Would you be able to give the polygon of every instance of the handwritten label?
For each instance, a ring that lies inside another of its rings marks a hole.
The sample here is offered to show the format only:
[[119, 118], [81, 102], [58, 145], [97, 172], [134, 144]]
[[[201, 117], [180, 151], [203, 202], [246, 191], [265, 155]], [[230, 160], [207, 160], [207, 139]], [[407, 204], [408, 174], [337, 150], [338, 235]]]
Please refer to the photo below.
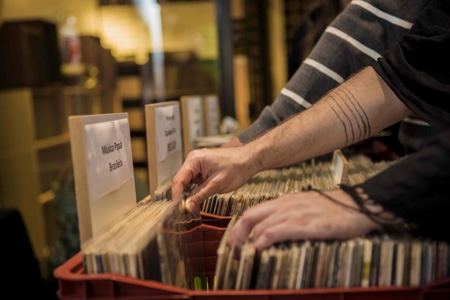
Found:
[[89, 124], [84, 126], [84, 138], [85, 136], [87, 166], [90, 200], [94, 201], [111, 192], [118, 189], [125, 183], [134, 177], [133, 170], [129, 124], [127, 118], [119, 120], [94, 124]]
[[155, 124], [157, 148], [157, 156], [158, 162], [164, 161], [170, 156], [178, 151], [181, 151], [182, 147], [181, 140], [181, 134], [180, 113], [179, 106], [168, 106], [160, 107], [155, 109]]
[[196, 98], [189, 99], [188, 106], [189, 129], [190, 131], [190, 144], [192, 149], [196, 148], [195, 141], [197, 137], [204, 136], [204, 126], [202, 106], [202, 101], [200, 97]]

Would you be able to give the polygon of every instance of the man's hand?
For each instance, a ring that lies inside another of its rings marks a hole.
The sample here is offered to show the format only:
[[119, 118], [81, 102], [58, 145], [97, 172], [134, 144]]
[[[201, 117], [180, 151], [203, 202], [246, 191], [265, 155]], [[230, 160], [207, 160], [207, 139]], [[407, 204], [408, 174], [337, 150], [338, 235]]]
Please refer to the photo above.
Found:
[[[353, 209], [347, 208], [328, 199], [316, 191], [307, 191], [296, 194], [285, 194], [276, 199], [265, 202], [247, 209], [234, 226], [227, 242], [241, 248], [248, 234], [253, 230], [253, 236], [256, 250], [261, 250], [277, 242], [291, 240], [314, 239], [326, 239], [330, 238], [341, 239], [355, 237], [369, 232], [380, 226], [365, 215]], [[345, 205], [357, 208], [352, 198], [342, 190], [337, 190], [323, 192]]]
[[363, 70], [329, 93], [318, 102], [308, 109], [284, 122], [251, 142], [241, 146], [194, 150], [188, 156], [183, 165], [173, 179], [172, 197], [176, 198], [188, 187], [192, 184], [198, 184], [193, 190], [187, 200], [186, 209], [190, 213], [194, 207], [199, 205], [208, 197], [217, 193], [229, 192], [241, 186], [255, 174], [263, 170], [288, 166], [342, 148], [366, 138], [386, 127], [401, 120], [412, 113], [401, 101], [390, 88], [376, 73], [373, 68], [369, 67]]
[[185, 211], [192, 212], [195, 208], [200, 206], [203, 201], [214, 194], [231, 192], [244, 184], [255, 174], [252, 168], [252, 162], [247, 157], [251, 154], [243, 147], [231, 147], [233, 148], [197, 149], [190, 152], [182, 166], [172, 180], [172, 198], [175, 199], [181, 195], [188, 186], [195, 185], [186, 200]]

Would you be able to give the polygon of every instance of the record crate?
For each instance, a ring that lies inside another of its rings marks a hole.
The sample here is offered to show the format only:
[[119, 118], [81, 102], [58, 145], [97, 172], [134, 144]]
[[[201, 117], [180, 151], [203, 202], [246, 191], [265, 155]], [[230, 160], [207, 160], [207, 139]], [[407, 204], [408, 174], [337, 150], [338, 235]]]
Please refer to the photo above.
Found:
[[86, 274], [83, 269], [83, 261], [81, 251], [53, 271], [59, 285], [57, 295], [62, 300], [89, 299], [93, 300], [116, 299], [128, 299], [132, 300], [155, 299], [167, 300], [172, 299], [201, 299], [205, 300], [220, 299], [277, 300], [292, 299], [315, 300], [355, 300], [359, 299], [370, 300], [380, 299], [387, 300], [439, 300], [450, 299], [450, 278], [424, 286], [414, 287], [406, 287], [332, 288], [285, 290], [213, 290], [213, 281], [217, 258], [217, 249], [226, 228], [203, 224], [193, 230], [201, 230], [202, 240], [195, 240], [198, 234], [185, 233], [190, 257], [186, 266], [186, 270], [195, 270], [199, 264], [204, 264], [204, 273], [200, 275], [203, 279], [209, 278], [209, 288], [204, 283], [200, 290], [192, 290], [173, 286], [150, 280], [143, 280], [115, 274]]

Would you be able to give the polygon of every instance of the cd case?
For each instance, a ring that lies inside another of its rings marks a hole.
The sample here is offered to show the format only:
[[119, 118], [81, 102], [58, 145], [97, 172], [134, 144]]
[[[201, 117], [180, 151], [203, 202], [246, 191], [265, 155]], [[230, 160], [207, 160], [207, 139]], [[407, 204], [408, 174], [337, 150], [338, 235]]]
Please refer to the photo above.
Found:
[[411, 236], [405, 234], [376, 231], [363, 236], [345, 240], [308, 240], [288, 241], [276, 244], [259, 252], [254, 248], [251, 232], [239, 252], [234, 245], [228, 245], [227, 240], [237, 218], [235, 214], [230, 222], [223, 236], [217, 252], [216, 278], [214, 290], [239, 290], [248, 289], [259, 290], [329, 288], [371, 287], [415, 287], [428, 285], [442, 280], [450, 276], [449, 253], [449, 246], [446, 242]]

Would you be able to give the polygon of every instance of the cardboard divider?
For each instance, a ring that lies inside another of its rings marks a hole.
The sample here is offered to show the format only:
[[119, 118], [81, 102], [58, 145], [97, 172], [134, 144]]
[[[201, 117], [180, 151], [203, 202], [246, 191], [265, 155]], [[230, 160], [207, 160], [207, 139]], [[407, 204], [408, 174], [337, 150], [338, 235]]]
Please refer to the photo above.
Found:
[[332, 170], [334, 178], [336, 184], [349, 184], [348, 171], [348, 161], [344, 154], [343, 154], [341, 150], [336, 150], [333, 152], [332, 163]]
[[149, 181], [151, 198], [154, 199], [157, 188], [170, 181], [182, 164], [183, 160], [183, 152], [180, 105], [179, 101], [167, 101], [167, 102], [147, 104], [145, 107], [148, 161], [149, 169]]
[[131, 150], [131, 142], [129, 124], [127, 113], [115, 113], [117, 114], [86, 115], [68, 116], [69, 128], [76, 197], [81, 244], [93, 237], [103, 228], [113, 222], [120, 216], [135, 206], [137, 202]]
[[203, 99], [201, 95], [188, 95], [180, 97], [181, 107], [182, 122], [183, 134], [183, 140], [184, 160], [190, 151], [196, 148], [195, 141], [197, 137], [205, 136], [205, 130], [203, 110]]
[[205, 136], [210, 136], [219, 135], [220, 131], [220, 118], [221, 120], [220, 105], [218, 95], [214, 94], [203, 95], [203, 114], [205, 130]]

